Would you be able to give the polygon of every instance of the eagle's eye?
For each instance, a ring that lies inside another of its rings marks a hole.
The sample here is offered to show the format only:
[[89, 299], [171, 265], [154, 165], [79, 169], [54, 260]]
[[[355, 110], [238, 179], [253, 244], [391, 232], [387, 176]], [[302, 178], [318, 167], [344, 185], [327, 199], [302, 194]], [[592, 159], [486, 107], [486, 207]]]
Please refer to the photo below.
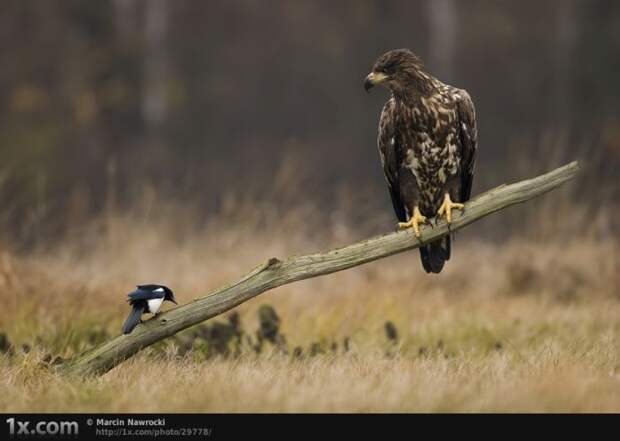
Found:
[[379, 67], [373, 70], [378, 74], [382, 74], [386, 76], [389, 76], [390, 72], [384, 67]]
[[383, 64], [380, 68], [379, 72], [383, 73], [386, 75], [393, 75], [396, 71], [397, 67], [397, 63], [393, 61], [390, 61], [390, 62]]

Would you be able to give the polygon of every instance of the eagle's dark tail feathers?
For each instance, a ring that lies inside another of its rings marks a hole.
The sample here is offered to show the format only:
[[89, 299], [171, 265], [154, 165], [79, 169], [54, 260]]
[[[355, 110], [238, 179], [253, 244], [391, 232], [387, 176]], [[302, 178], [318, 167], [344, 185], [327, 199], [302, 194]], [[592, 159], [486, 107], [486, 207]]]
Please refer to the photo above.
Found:
[[130, 334], [140, 321], [141, 317], [144, 312], [144, 307], [142, 306], [134, 305], [131, 311], [122, 328], [123, 334]]
[[449, 235], [427, 245], [425, 245], [419, 248], [422, 265], [427, 273], [440, 273], [444, 265], [445, 261], [449, 260], [451, 251], [450, 237]]

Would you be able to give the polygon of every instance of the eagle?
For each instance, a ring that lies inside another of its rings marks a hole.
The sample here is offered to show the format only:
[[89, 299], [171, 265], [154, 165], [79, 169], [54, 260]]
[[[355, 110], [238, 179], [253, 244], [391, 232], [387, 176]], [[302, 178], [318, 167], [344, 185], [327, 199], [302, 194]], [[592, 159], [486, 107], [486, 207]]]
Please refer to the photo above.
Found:
[[[443, 83], [429, 73], [418, 56], [408, 49], [397, 49], [389, 51], [378, 58], [364, 82], [366, 92], [378, 84], [386, 86], [391, 92], [391, 96], [384, 106], [380, 117], [377, 141], [382, 165], [394, 209], [399, 222], [399, 228], [413, 228], [416, 237], [420, 237], [420, 225], [427, 223], [427, 219], [436, 215], [451, 223], [454, 209], [464, 210], [464, 203], [470, 198], [477, 152], [477, 131], [474, 105], [467, 91]], [[419, 250], [423, 267], [427, 273], [439, 273], [452, 252], [449, 235], [428, 244], [422, 245]]]

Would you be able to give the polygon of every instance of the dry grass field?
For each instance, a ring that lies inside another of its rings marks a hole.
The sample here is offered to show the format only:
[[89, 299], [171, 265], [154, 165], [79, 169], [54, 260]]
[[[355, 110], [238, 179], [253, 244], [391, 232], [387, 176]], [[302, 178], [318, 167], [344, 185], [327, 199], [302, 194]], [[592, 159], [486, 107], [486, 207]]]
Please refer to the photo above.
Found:
[[[529, 228], [539, 234], [523, 234], [493, 243], [472, 238], [478, 223], [456, 237], [453, 257], [439, 277], [423, 274], [416, 250], [340, 273], [285, 286], [262, 295], [238, 308], [236, 334], [226, 339], [230, 314], [212, 320], [208, 327], [200, 327], [148, 349], [100, 378], [68, 379], [53, 372], [55, 357], [67, 358], [119, 332], [128, 311], [124, 294], [140, 281], [170, 284], [182, 304], [235, 278], [267, 258], [314, 251], [364, 238], [364, 233], [348, 227], [338, 216], [322, 227], [325, 234], [312, 233], [318, 211], [308, 207], [287, 211], [243, 204], [248, 212], [221, 215], [199, 228], [183, 222], [190, 214], [170, 207], [179, 217], [153, 216], [148, 207], [124, 216], [116, 214], [74, 229], [61, 245], [24, 254], [2, 251], [0, 259], [0, 328], [6, 337], [0, 362], [0, 412], [44, 411], [261, 412], [560, 411], [620, 412], [620, 252], [618, 242], [602, 239], [588, 228], [569, 236], [545, 234], [545, 225]], [[279, 318], [272, 316], [258, 318], [270, 304]], [[536, 215], [547, 212], [538, 205]]]

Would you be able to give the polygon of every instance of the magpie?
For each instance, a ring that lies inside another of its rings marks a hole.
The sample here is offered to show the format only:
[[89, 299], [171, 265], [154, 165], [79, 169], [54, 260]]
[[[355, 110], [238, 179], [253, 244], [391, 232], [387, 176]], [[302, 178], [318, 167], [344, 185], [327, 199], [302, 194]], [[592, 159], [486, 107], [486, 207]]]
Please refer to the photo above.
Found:
[[177, 304], [172, 290], [166, 286], [154, 284], [149, 284], [145, 285], [138, 285], [136, 290], [128, 294], [128, 303], [132, 306], [132, 310], [122, 327], [123, 334], [130, 334], [137, 325], [141, 321], [141, 316], [145, 313], [151, 313], [157, 315], [162, 305], [163, 301], [167, 300]]

